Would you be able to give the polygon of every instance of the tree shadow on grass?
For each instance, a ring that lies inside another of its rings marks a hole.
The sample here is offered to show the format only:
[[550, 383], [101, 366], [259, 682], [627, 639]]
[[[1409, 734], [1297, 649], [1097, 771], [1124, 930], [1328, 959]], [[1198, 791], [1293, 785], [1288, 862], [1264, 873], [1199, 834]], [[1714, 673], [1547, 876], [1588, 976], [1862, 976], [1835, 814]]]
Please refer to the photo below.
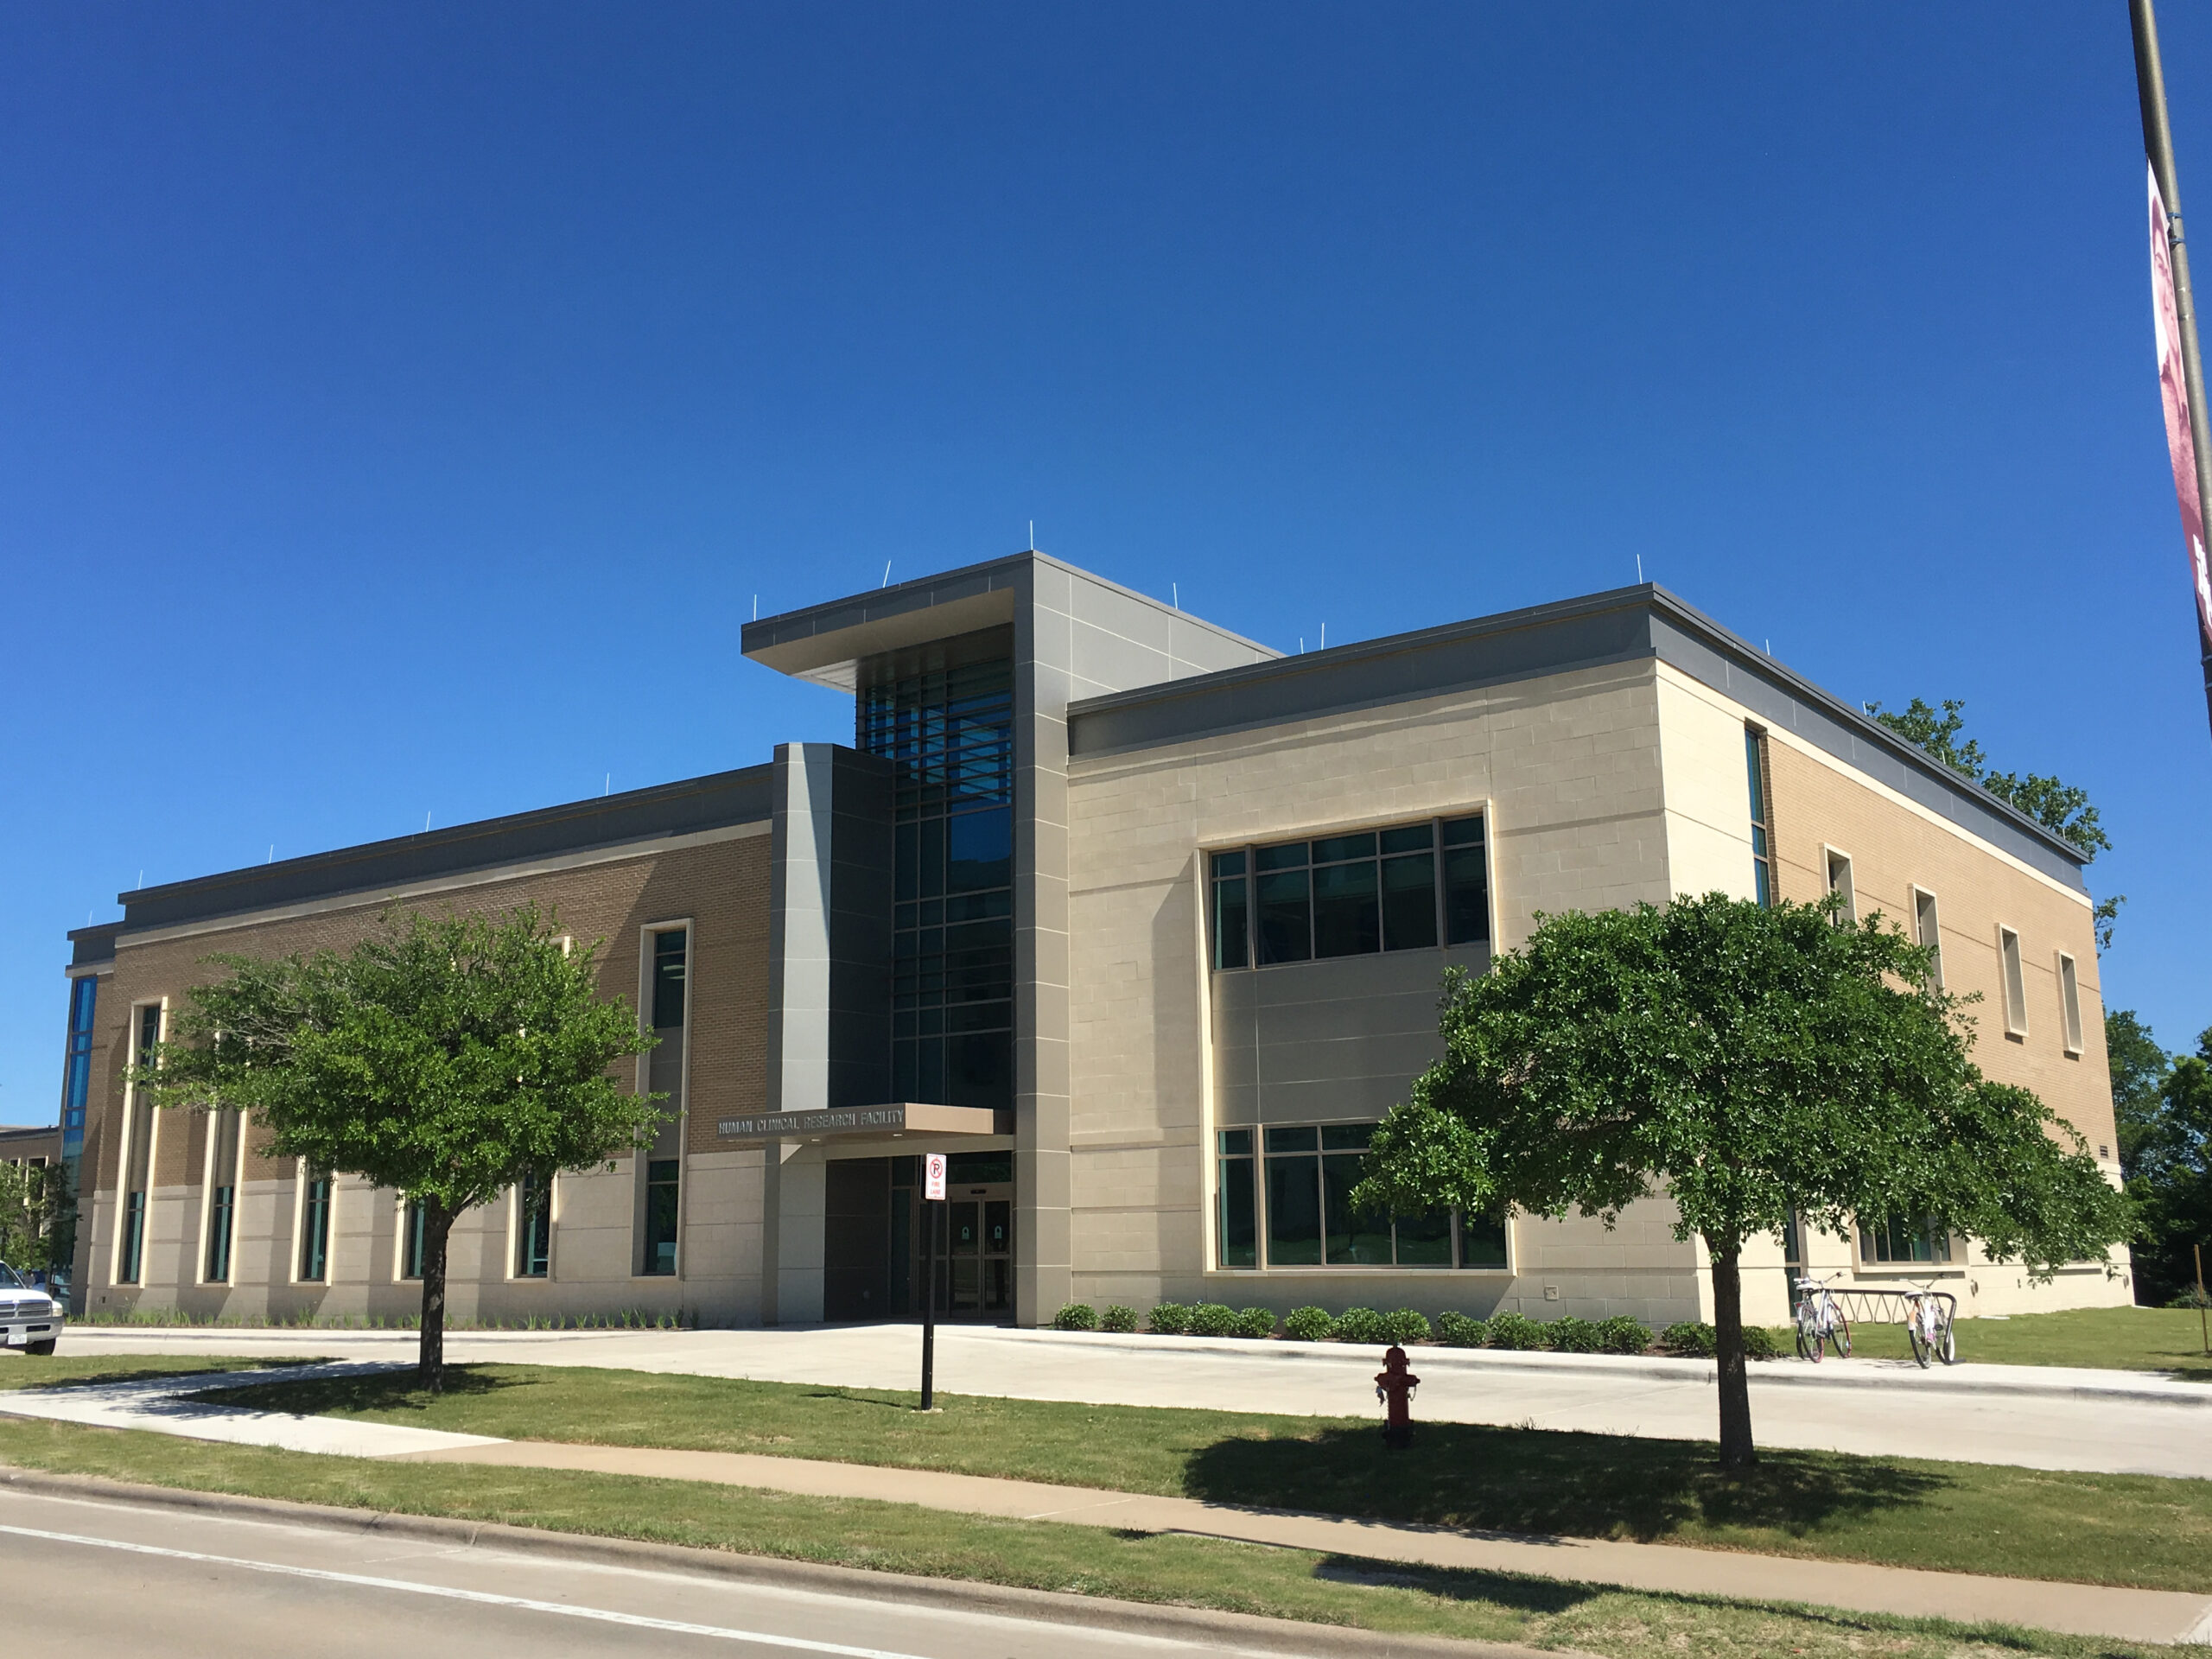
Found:
[[1327, 1429], [1309, 1439], [1227, 1438], [1196, 1451], [1185, 1468], [1185, 1495], [1217, 1503], [1300, 1510], [1512, 1534], [1660, 1540], [1688, 1529], [1745, 1529], [1802, 1535], [1885, 1512], [1921, 1507], [1954, 1483], [1938, 1471], [1835, 1454], [1770, 1450], [1750, 1471], [1726, 1474], [1709, 1443], [1469, 1425], [1428, 1424], [1408, 1452], [1389, 1452], [1374, 1428]]
[[[251, 1369], [267, 1369], [307, 1363], [286, 1358], [227, 1360], [197, 1374], [189, 1370], [134, 1365], [127, 1359], [118, 1358], [111, 1369], [43, 1378], [32, 1372], [25, 1374], [30, 1378], [17, 1384], [24, 1391], [82, 1388], [132, 1382], [187, 1382], [196, 1374], [219, 1376]], [[34, 1357], [25, 1363], [34, 1366], [39, 1362]], [[11, 1372], [8, 1380], [13, 1383], [16, 1376]]]
[[443, 1397], [484, 1397], [518, 1388], [536, 1386], [538, 1379], [527, 1376], [491, 1375], [470, 1366], [447, 1366], [441, 1395], [431, 1394], [418, 1385], [414, 1366], [207, 1390], [192, 1396], [206, 1402], [232, 1408], [310, 1415], [353, 1412], [423, 1411]]

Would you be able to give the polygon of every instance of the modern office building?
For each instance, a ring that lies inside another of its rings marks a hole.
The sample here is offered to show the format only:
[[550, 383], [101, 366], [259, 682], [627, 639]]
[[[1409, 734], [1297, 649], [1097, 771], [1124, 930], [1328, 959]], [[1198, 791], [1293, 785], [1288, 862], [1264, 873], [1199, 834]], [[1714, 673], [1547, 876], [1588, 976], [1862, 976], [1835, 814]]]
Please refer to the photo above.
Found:
[[[416, 1232], [400, 1198], [265, 1156], [251, 1122], [141, 1110], [124, 1073], [156, 1041], [207, 955], [346, 945], [389, 908], [550, 906], [662, 1039], [636, 1075], [677, 1109], [655, 1147], [613, 1168], [534, 1182], [457, 1225], [450, 1267], [454, 1313], [489, 1320], [649, 1309], [723, 1325], [907, 1317], [918, 1306], [918, 1156], [951, 1154], [952, 1235], [941, 1294], [957, 1316], [1041, 1324], [1065, 1301], [1367, 1306], [1709, 1318], [1710, 1280], [1662, 1199], [1637, 1205], [1616, 1226], [1507, 1215], [1367, 1218], [1344, 1203], [1370, 1128], [1433, 1056], [1440, 977], [1525, 938], [1537, 914], [1719, 891], [1878, 908], [1937, 947], [1947, 986], [1980, 993], [1979, 1061], [1993, 1077], [2030, 1086], [2079, 1128], [2117, 1179], [2090, 904], [2075, 849], [1671, 596], [1648, 585], [1292, 657], [1033, 551], [748, 625], [747, 658], [854, 696], [853, 744], [787, 744], [747, 769], [124, 894], [124, 921], [74, 933], [69, 1097], [87, 1113], [79, 1287], [87, 1308], [172, 1305], [200, 1313], [398, 1313], [416, 1305]], [[1918, 1217], [1866, 1217], [1851, 1237], [1775, 1241], [1749, 1262], [1748, 1315], [1783, 1317], [1786, 1256], [1869, 1285], [1936, 1277], [1976, 1313], [2127, 1300], [2123, 1255], [2034, 1286]]]

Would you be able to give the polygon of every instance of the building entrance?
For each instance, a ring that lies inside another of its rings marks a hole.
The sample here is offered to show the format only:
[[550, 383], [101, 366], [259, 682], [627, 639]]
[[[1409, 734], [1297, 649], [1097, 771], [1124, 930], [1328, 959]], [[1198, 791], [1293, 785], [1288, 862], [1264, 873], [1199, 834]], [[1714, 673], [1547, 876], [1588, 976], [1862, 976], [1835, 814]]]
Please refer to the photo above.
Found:
[[[824, 1319], [832, 1322], [918, 1319], [923, 1312], [925, 1248], [919, 1157], [831, 1160], [826, 1166]], [[955, 1154], [948, 1159], [947, 1201], [939, 1207], [937, 1311], [940, 1321], [1006, 1322], [1014, 1313], [1014, 1153], [1009, 1150]]]

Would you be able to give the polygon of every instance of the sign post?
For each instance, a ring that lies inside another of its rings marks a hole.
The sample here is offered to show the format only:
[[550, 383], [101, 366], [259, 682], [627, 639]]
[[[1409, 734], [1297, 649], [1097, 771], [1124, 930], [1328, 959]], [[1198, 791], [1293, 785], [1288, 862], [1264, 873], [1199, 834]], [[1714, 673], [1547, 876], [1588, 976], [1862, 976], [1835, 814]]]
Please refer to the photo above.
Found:
[[937, 1246], [940, 1207], [946, 1198], [946, 1156], [939, 1153], [924, 1155], [923, 1224], [925, 1236], [925, 1289], [922, 1353], [921, 1411], [933, 1411], [933, 1361], [937, 1267]]

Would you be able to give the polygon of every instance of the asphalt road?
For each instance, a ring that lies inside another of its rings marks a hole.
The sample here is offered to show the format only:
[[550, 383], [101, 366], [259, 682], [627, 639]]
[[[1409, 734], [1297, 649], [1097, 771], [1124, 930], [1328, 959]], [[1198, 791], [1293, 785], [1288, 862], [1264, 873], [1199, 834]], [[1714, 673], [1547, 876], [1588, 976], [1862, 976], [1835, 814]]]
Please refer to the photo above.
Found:
[[176, 1659], [296, 1659], [301, 1654], [380, 1659], [520, 1654], [540, 1659], [588, 1656], [835, 1655], [861, 1659], [1166, 1659], [1177, 1655], [1237, 1651], [1212, 1643], [620, 1567], [573, 1562], [343, 1530], [0, 1491], [0, 1575], [10, 1586], [3, 1649], [10, 1656], [137, 1651]]

